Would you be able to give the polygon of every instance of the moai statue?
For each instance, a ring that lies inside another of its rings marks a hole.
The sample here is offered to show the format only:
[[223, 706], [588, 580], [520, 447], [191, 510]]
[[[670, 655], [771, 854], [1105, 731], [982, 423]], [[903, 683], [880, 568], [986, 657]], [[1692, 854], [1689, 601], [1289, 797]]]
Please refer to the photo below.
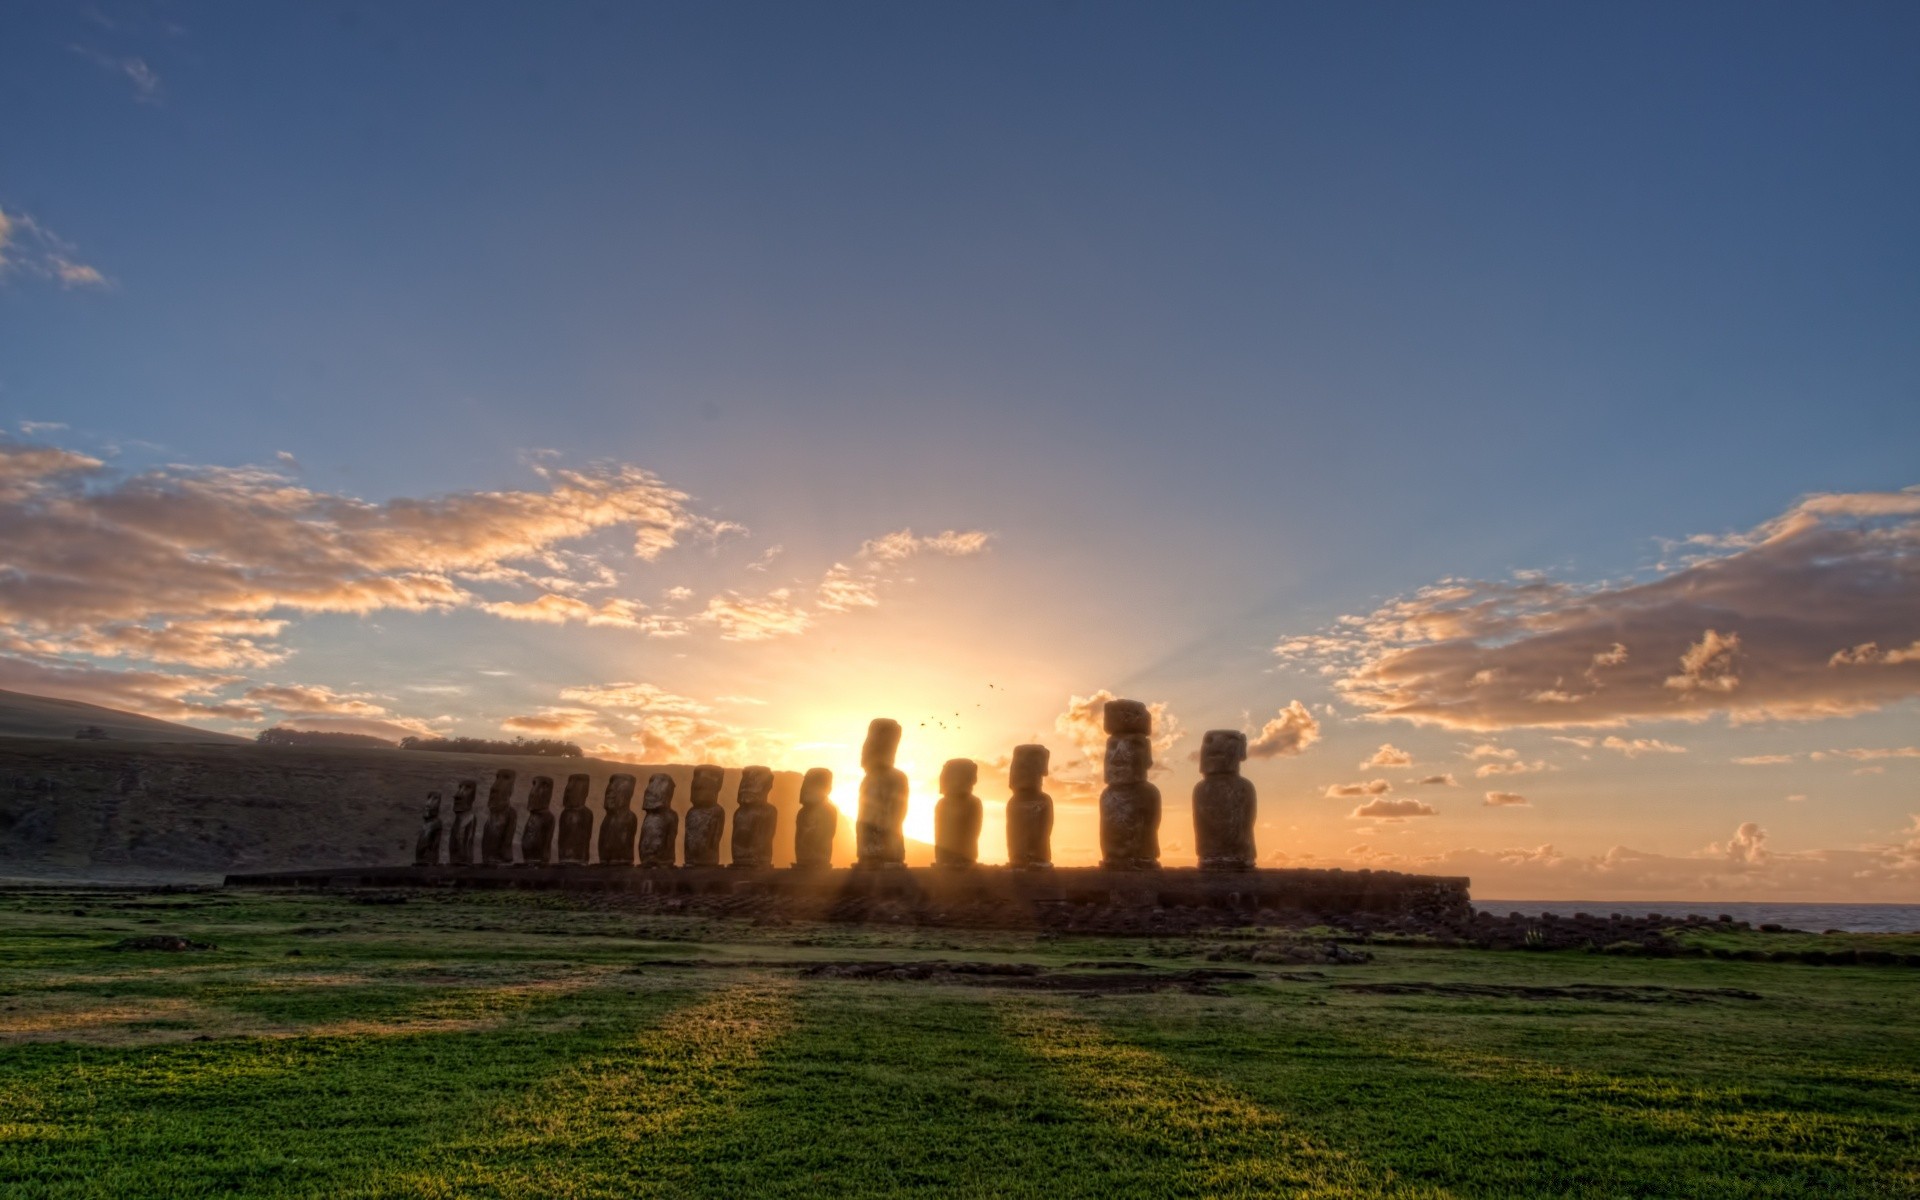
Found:
[[629, 866], [633, 864], [638, 819], [630, 808], [636, 780], [632, 774], [616, 773], [609, 778], [603, 796], [603, 815], [598, 841], [598, 858], [602, 865]]
[[1240, 774], [1240, 765], [1247, 757], [1247, 736], [1234, 730], [1211, 730], [1204, 734], [1200, 755], [1203, 777], [1193, 791], [1194, 841], [1202, 870], [1246, 870], [1255, 867], [1254, 827], [1256, 812], [1255, 786]]
[[721, 839], [725, 825], [725, 813], [718, 803], [724, 775], [720, 766], [702, 765], [694, 767], [691, 787], [690, 808], [685, 821], [683, 866], [717, 866]]
[[[640, 864], [644, 867], [671, 867], [675, 865], [680, 819], [672, 804], [676, 783], [669, 774], [657, 773], [650, 776], [643, 798], [644, 817], [641, 824], [640, 841]], [[628, 790], [630, 795], [632, 777], [628, 776]]]
[[436, 790], [429, 792], [421, 828], [416, 842], [414, 863], [418, 866], [438, 866], [443, 829], [441, 814], [442, 794]]
[[830, 799], [833, 780], [833, 773], [825, 768], [813, 768], [806, 772], [801, 784], [795, 834], [795, 869], [819, 869], [831, 867], [834, 840], [837, 834], [839, 811]]
[[1054, 815], [1052, 799], [1041, 787], [1049, 769], [1050, 751], [1043, 745], [1027, 744], [1014, 747], [1008, 780], [1012, 793], [1007, 805], [1006, 820], [1009, 865], [1016, 868], [1048, 868], [1052, 867], [1050, 844]]
[[1137, 701], [1113, 700], [1105, 704], [1103, 720], [1108, 737], [1105, 758], [1105, 789], [1100, 796], [1100, 833], [1103, 868], [1129, 870], [1158, 868], [1158, 830], [1161, 818], [1161, 798], [1157, 787], [1146, 780], [1152, 761], [1150, 737], [1151, 717], [1145, 706]]
[[749, 869], [770, 867], [778, 814], [768, 800], [774, 781], [772, 769], [762, 766], [750, 766], [743, 769], [738, 785], [730, 848], [732, 867]]
[[588, 862], [592, 840], [593, 818], [586, 806], [590, 789], [590, 775], [576, 772], [567, 777], [562, 800], [562, 809], [558, 819], [557, 852], [558, 862], [563, 865], [582, 865]]
[[857, 865], [864, 868], [904, 866], [905, 854], [903, 826], [908, 803], [908, 782], [904, 773], [893, 767], [902, 729], [897, 722], [884, 718], [872, 720], [862, 752], [863, 779], [860, 790], [856, 822]]
[[520, 842], [522, 864], [528, 866], [546, 866], [551, 858], [556, 821], [551, 809], [553, 782], [551, 777], [537, 776], [531, 779], [527, 802], [527, 818]]
[[476, 819], [473, 809], [477, 791], [477, 781], [469, 779], [458, 781], [454, 792], [452, 825], [449, 833], [448, 866], [468, 866], [473, 864]]
[[970, 759], [953, 759], [944, 764], [940, 779], [941, 799], [935, 804], [935, 864], [952, 867], [971, 867], [977, 863], [979, 835], [982, 821], [982, 804], [973, 793], [978, 777], [978, 764]]
[[487, 817], [481, 833], [481, 852], [483, 865], [504, 865], [513, 863], [514, 834], [517, 818], [511, 803], [517, 773], [512, 769], [499, 769], [491, 786], [487, 803]]

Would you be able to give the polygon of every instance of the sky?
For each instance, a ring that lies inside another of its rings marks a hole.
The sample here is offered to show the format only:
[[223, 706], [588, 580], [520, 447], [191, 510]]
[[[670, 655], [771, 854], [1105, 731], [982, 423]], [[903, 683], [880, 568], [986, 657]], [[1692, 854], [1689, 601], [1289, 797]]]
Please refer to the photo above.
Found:
[[401, 735], [558, 736], [627, 760], [831, 767], [849, 809], [867, 720], [901, 720], [911, 833], [927, 836], [942, 761], [980, 761], [984, 860], [1004, 859], [1005, 765], [1015, 743], [1050, 745], [1058, 863], [1096, 859], [1101, 699], [1122, 695], [1154, 705], [1165, 862], [1190, 863], [1195, 752], [1207, 728], [1250, 734], [1262, 863], [1465, 873], [1483, 897], [1920, 901], [1920, 10], [1911, 5], [625, 4], [132, 4], [7, 4], [0, 50], [0, 560], [0, 688], [71, 697], [243, 734], [277, 724]]

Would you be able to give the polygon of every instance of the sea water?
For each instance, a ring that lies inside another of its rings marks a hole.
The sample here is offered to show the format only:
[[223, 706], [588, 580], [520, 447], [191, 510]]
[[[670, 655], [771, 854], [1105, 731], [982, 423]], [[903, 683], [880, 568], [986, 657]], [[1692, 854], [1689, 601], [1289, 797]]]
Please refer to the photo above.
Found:
[[1814, 932], [1833, 930], [1867, 933], [1920, 933], [1920, 904], [1744, 903], [1705, 901], [1669, 901], [1657, 902], [1499, 900], [1474, 900], [1475, 909], [1503, 917], [1512, 912], [1570, 917], [1579, 912], [1603, 917], [1613, 913], [1637, 917], [1655, 913], [1672, 918], [1696, 914], [1712, 919], [1723, 914], [1754, 925], [1777, 924], [1786, 928]]

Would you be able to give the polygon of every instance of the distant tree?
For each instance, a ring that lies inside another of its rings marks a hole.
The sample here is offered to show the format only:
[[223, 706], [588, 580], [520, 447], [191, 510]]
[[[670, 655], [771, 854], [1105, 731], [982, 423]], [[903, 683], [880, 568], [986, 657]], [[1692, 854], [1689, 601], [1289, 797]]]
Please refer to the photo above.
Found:
[[583, 757], [583, 750], [576, 744], [557, 739], [527, 739], [519, 736], [511, 740], [486, 739], [471, 737], [426, 737], [410, 736], [400, 740], [400, 749], [437, 752], [506, 755], [524, 755], [573, 758]]
[[328, 731], [308, 731], [276, 726], [262, 731], [256, 735], [256, 743], [264, 746], [281, 747], [313, 747], [395, 749], [397, 743], [368, 734]]
[[105, 730], [96, 725], [86, 725], [79, 728], [74, 735], [76, 739], [93, 740], [108, 740], [110, 736]]

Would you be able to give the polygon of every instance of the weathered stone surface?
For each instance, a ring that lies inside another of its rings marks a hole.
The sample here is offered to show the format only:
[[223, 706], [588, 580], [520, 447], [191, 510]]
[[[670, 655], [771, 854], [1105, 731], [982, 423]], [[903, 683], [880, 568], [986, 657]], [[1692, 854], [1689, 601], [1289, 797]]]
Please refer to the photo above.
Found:
[[830, 799], [833, 780], [833, 773], [825, 768], [814, 768], [807, 771], [801, 784], [795, 834], [795, 868], [820, 869], [830, 867], [839, 820], [839, 811]]
[[856, 820], [857, 866], [870, 867], [903, 867], [905, 858], [904, 820], [908, 803], [908, 782], [904, 773], [893, 767], [902, 730], [898, 723], [885, 717], [872, 720], [862, 752], [863, 777]]
[[691, 785], [690, 807], [686, 817], [683, 862], [688, 867], [718, 865], [721, 840], [725, 829], [726, 815], [718, 802], [724, 779], [723, 769], [712, 764], [694, 767]]
[[424, 812], [422, 824], [415, 846], [415, 865], [439, 865], [443, 826], [441, 811], [442, 797], [440, 791], [430, 791]]
[[528, 865], [546, 866], [551, 858], [556, 819], [551, 810], [553, 779], [546, 775], [531, 778], [527, 803], [527, 817], [520, 841], [522, 863]]
[[1009, 865], [1022, 868], [1043, 868], [1051, 866], [1050, 841], [1054, 816], [1052, 799], [1042, 789], [1049, 767], [1050, 753], [1044, 745], [1028, 744], [1016, 746], [1012, 754], [1009, 781], [1012, 794], [1007, 805], [1006, 820]]
[[953, 759], [944, 764], [940, 780], [941, 796], [935, 807], [935, 862], [940, 865], [960, 867], [973, 866], [978, 860], [978, 842], [982, 819], [982, 803], [973, 793], [978, 777], [978, 764], [970, 759]]
[[609, 778], [603, 796], [603, 815], [598, 841], [598, 858], [602, 865], [627, 866], [633, 863], [638, 819], [630, 808], [636, 779], [631, 773], [616, 773]]
[[[1107, 785], [1100, 798], [1100, 832], [1103, 867], [1113, 870], [1157, 869], [1159, 854], [1158, 835], [1162, 806], [1159, 789], [1146, 780], [1152, 759], [1149, 727], [1136, 732], [1116, 734], [1108, 738], [1103, 772]], [[1136, 716], [1146, 710], [1138, 702], [1108, 701], [1105, 727], [1139, 728]]]
[[588, 862], [592, 843], [593, 817], [586, 806], [592, 777], [584, 772], [567, 776], [557, 828], [557, 860], [564, 865], [580, 865]]
[[1147, 706], [1143, 702], [1121, 699], [1107, 701], [1103, 708], [1103, 729], [1110, 736], [1143, 736], [1151, 733], [1151, 717]]
[[750, 766], [743, 769], [738, 786], [730, 847], [731, 866], [744, 869], [771, 867], [778, 814], [768, 800], [774, 782], [772, 769], [762, 766]]
[[477, 791], [477, 780], [460, 780], [456, 785], [453, 803], [453, 818], [449, 833], [448, 866], [465, 866], [473, 864], [477, 819], [473, 810]]
[[514, 861], [514, 833], [518, 819], [511, 803], [516, 777], [515, 770], [503, 768], [497, 771], [487, 799], [487, 817], [481, 833], [481, 852], [483, 865], [503, 865]]
[[671, 804], [677, 787], [672, 777], [664, 773], [655, 773], [649, 778], [642, 802], [644, 817], [641, 825], [639, 860], [643, 867], [671, 867], [675, 865], [677, 843], [679, 839], [680, 817]]
[[1201, 868], [1211, 870], [1250, 870], [1256, 865], [1254, 834], [1257, 804], [1254, 784], [1240, 775], [1241, 765], [1248, 755], [1246, 734], [1231, 730], [1215, 730], [1205, 733], [1201, 750], [1202, 779], [1196, 784], [1193, 794], [1195, 844]]

